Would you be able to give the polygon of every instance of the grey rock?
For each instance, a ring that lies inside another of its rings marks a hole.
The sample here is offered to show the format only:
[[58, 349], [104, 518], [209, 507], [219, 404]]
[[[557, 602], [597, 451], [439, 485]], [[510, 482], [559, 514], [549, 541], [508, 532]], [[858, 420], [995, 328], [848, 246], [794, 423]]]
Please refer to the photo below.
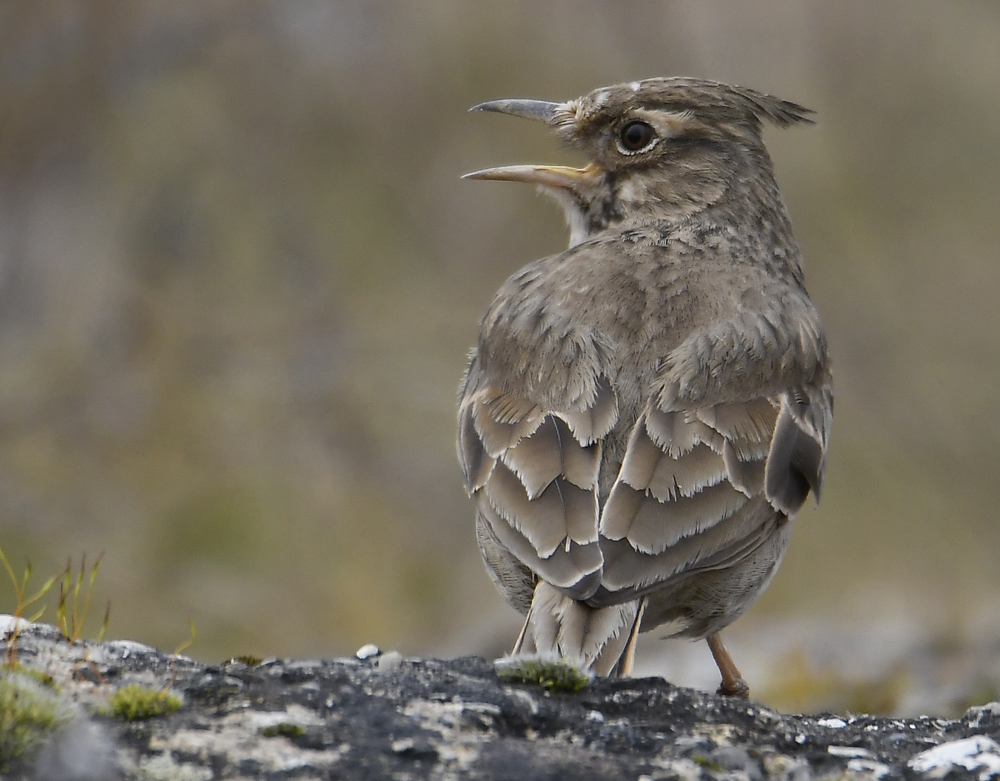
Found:
[[105, 729], [89, 720], [80, 718], [56, 732], [42, 748], [36, 761], [34, 771], [38, 781], [107, 781], [118, 777], [115, 765], [114, 744], [109, 740]]
[[[1000, 741], [1000, 705], [977, 707], [960, 720], [894, 719], [869, 716], [807, 716], [779, 714], [758, 704], [674, 686], [658, 678], [597, 680], [579, 693], [561, 693], [498, 679], [493, 664], [478, 658], [443, 660], [402, 658], [389, 670], [378, 659], [268, 660], [255, 667], [239, 662], [205, 664], [131, 643], [65, 643], [54, 628], [32, 624], [19, 637], [19, 661], [54, 676], [70, 704], [90, 713], [74, 735], [57, 733], [31, 764], [15, 770], [9, 778], [240, 779], [453, 779], [535, 781], [545, 779], [711, 779], [715, 781], [805, 780], [815, 778], [871, 779], [980, 778], [994, 766], [993, 745]], [[100, 711], [117, 688], [134, 683], [173, 691], [183, 698], [183, 707], [167, 716], [129, 723]], [[57, 774], [55, 769], [73, 766], [75, 758], [90, 763], [90, 775]], [[97, 684], [76, 673], [85, 664]]]

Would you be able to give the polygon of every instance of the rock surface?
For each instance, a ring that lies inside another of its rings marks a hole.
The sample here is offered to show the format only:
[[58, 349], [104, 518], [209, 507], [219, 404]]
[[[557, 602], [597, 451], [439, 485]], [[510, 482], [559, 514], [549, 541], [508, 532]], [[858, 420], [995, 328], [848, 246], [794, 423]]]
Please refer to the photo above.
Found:
[[[52, 626], [27, 625], [16, 642], [19, 663], [51, 675], [79, 714], [73, 723], [59, 727], [40, 751], [13, 764], [5, 778], [90, 779], [399, 779], [554, 779], [686, 779], [855, 779], [988, 778], [1000, 773], [1000, 702], [971, 710], [959, 720], [783, 715], [756, 704], [677, 687], [657, 678], [596, 681], [579, 693], [554, 693], [536, 686], [500, 681], [491, 663], [475, 657], [451, 660], [405, 659], [366, 647], [365, 659], [236, 661], [210, 666], [131, 642], [67, 643]], [[103, 712], [112, 693], [129, 684], [169, 690], [183, 700], [181, 708], [168, 715], [130, 722]], [[11, 619], [0, 628], [10, 633]]]

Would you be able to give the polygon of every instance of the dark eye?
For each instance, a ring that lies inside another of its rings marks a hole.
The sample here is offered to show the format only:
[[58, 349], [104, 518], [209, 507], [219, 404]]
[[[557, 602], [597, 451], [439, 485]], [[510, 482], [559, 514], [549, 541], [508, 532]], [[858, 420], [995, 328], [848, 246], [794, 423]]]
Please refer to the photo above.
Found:
[[625, 125], [621, 130], [619, 134], [619, 143], [623, 152], [629, 153], [638, 152], [648, 147], [655, 138], [655, 133], [652, 127], [647, 123], [640, 121], [632, 121]]

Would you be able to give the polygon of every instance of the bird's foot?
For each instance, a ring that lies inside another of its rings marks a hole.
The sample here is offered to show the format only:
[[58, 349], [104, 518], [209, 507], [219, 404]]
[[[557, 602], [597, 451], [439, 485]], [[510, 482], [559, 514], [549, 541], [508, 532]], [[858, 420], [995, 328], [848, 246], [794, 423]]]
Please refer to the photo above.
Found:
[[741, 676], [737, 678], [728, 680], [723, 680], [717, 692], [718, 695], [736, 697], [742, 699], [749, 699], [749, 686]]
[[706, 638], [709, 646], [722, 676], [722, 682], [717, 693], [724, 696], [730, 696], [745, 699], [749, 699], [749, 687], [724, 646], [718, 632]]

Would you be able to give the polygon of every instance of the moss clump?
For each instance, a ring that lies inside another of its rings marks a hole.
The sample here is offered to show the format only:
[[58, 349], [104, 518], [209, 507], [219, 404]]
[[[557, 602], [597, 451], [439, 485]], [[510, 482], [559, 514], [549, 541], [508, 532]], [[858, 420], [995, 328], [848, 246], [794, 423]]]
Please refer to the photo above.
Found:
[[7, 771], [15, 761], [37, 750], [48, 738], [54, 730], [75, 719], [73, 708], [62, 701], [52, 690], [36, 682], [34, 678], [20, 673], [8, 671], [0, 674], [0, 770]]
[[169, 714], [181, 707], [181, 699], [164, 691], [148, 688], [133, 684], [120, 689], [109, 699], [109, 707], [111, 714], [129, 721], [145, 719]]
[[266, 737], [284, 737], [293, 738], [298, 737], [304, 734], [305, 730], [302, 726], [291, 723], [281, 723], [264, 728], [260, 730], [260, 734]]
[[61, 687], [57, 684], [52, 676], [40, 670], [24, 666], [24, 665], [17, 663], [12, 666], [6, 668], [7, 671], [26, 676], [57, 693], [61, 693]]
[[693, 762], [710, 771], [718, 773], [724, 771], [724, 769], [720, 764], [701, 754], [695, 754], [690, 757]]
[[264, 660], [260, 657], [252, 655], [238, 655], [229, 660], [228, 664], [241, 663], [250, 667], [256, 667], [263, 663]]
[[564, 658], [553, 658], [537, 656], [513, 656], [495, 662], [495, 669], [499, 678], [506, 681], [536, 684], [550, 691], [567, 692], [578, 692], [586, 688], [594, 678], [591, 673], [578, 667], [574, 662]]

